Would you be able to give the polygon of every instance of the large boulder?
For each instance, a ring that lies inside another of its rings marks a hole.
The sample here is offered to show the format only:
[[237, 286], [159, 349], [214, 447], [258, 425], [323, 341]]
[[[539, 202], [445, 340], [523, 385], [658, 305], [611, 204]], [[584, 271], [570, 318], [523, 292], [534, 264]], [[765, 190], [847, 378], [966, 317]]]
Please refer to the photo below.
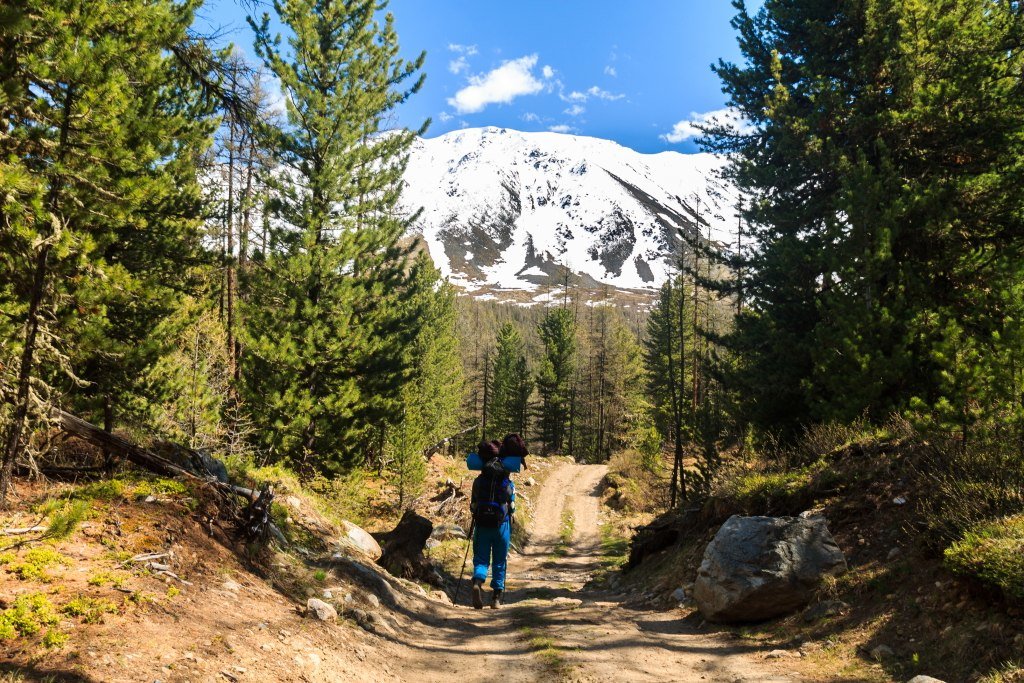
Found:
[[344, 534], [340, 540], [344, 544], [370, 557], [371, 559], [376, 560], [380, 558], [382, 554], [382, 550], [379, 544], [370, 534], [360, 527], [346, 520], [342, 520], [341, 526]]
[[724, 623], [736, 623], [762, 621], [794, 611], [808, 604], [824, 575], [841, 575], [846, 569], [845, 558], [829, 532], [824, 518], [762, 517], [733, 516], [726, 521], [706, 549], [694, 588], [694, 599], [706, 620]]

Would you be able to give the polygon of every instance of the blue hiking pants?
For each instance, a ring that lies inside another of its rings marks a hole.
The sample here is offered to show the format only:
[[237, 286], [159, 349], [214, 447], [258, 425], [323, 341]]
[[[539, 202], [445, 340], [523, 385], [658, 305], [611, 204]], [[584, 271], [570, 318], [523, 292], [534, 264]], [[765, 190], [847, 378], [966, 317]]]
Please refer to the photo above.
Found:
[[489, 563], [492, 567], [492, 576], [491, 587], [497, 590], [504, 590], [508, 550], [510, 545], [510, 521], [506, 520], [499, 528], [476, 528], [473, 540], [473, 559], [474, 567], [473, 578], [482, 582], [487, 578]]

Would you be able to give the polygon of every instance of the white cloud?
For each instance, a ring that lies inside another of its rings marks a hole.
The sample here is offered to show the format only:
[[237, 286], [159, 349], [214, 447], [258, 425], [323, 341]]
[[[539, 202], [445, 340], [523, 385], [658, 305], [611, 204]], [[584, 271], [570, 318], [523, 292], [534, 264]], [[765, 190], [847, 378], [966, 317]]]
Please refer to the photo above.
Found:
[[523, 114], [520, 117], [523, 121], [536, 123], [540, 121], [540, 117], [536, 114], [532, 112], [527, 112]]
[[560, 124], [558, 125], [549, 126], [548, 130], [552, 132], [559, 133], [568, 133], [576, 131], [574, 128], [566, 124]]
[[590, 98], [594, 98], [609, 101], [614, 101], [625, 98], [625, 94], [616, 94], [606, 91], [595, 85], [590, 87], [584, 92], [573, 90], [567, 95], [562, 92], [558, 95], [564, 102], [573, 102], [578, 103], [587, 102]]
[[453, 116], [447, 112], [441, 112], [438, 116], [441, 122], [447, 122], [451, 120]]
[[454, 74], [458, 74], [469, 68], [469, 64], [464, 55], [460, 55], [457, 59], [449, 61], [448, 70]]
[[553, 68], [548, 65], [544, 65], [542, 69], [542, 74], [545, 79], [551, 79], [554, 74]]
[[534, 54], [507, 61], [495, 69], [483, 75], [470, 76], [468, 86], [456, 92], [455, 96], [447, 100], [448, 104], [461, 114], [479, 112], [490, 104], [501, 103], [506, 105], [518, 96], [535, 94], [544, 89], [544, 84], [531, 73], [539, 58]]
[[595, 85], [587, 90], [588, 95], [603, 100], [613, 101], [621, 99], [626, 96], [623, 94], [614, 94], [604, 90]]
[[463, 120], [460, 120], [459, 123], [460, 128], [464, 129], [469, 127], [470, 125], [467, 121]]
[[604, 69], [604, 74], [613, 77], [617, 77], [617, 71], [615, 67], [611, 65], [607, 65]]
[[572, 117], [578, 116], [586, 111], [585, 107], [579, 104], [575, 104], [563, 112]]
[[468, 56], [473, 56], [479, 53], [476, 45], [464, 45], [451, 43], [447, 46], [449, 51]]
[[702, 113], [692, 112], [689, 119], [685, 119], [676, 123], [671, 131], [658, 137], [670, 143], [679, 143], [689, 139], [699, 137], [703, 134], [698, 126], [717, 125], [729, 125], [738, 133], [744, 135], [754, 132], [755, 127], [741, 117], [737, 109], [730, 107]]

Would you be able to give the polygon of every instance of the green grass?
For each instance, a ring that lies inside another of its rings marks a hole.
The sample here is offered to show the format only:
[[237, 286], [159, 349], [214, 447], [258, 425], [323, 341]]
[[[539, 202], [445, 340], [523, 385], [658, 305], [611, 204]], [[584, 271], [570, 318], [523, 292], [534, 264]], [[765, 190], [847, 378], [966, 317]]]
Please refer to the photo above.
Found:
[[945, 551], [945, 563], [950, 570], [957, 574], [974, 578], [999, 589], [1009, 598], [1024, 599], [1024, 515], [1017, 515], [979, 525], [964, 535], [963, 539], [955, 543]]
[[605, 522], [600, 526], [601, 544], [601, 564], [607, 570], [619, 568], [627, 562], [629, 554], [630, 539], [620, 533], [612, 522]]
[[570, 668], [564, 654], [564, 649], [558, 646], [554, 638], [545, 634], [530, 626], [520, 628], [521, 636], [533, 654], [541, 660], [552, 677], [558, 679], [566, 677]]
[[571, 547], [575, 531], [575, 516], [571, 509], [565, 508], [562, 512], [559, 534], [559, 540], [552, 553], [557, 556], [565, 556]]

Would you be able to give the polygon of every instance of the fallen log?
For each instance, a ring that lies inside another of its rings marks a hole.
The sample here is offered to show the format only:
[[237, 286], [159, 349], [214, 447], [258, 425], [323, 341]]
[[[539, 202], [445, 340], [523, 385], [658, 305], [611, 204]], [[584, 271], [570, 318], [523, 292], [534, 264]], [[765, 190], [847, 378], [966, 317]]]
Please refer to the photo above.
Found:
[[[122, 458], [156, 474], [187, 479], [209, 488], [218, 494], [232, 506], [234, 521], [244, 528], [247, 523], [251, 524], [253, 515], [250, 509], [259, 498], [259, 493], [251, 489], [219, 481], [215, 475], [203, 476], [195, 473], [148, 449], [144, 448], [61, 409], [54, 409], [53, 414], [62, 430], [101, 448], [113, 456]], [[285, 536], [270, 520], [269, 515], [265, 521], [270, 534], [280, 542], [285, 544]], [[237, 511], [237, 504], [231, 496], [241, 496], [248, 501], [247, 509], [241, 512]], [[182, 446], [174, 445], [179, 449], [193, 454], [201, 460], [201, 455]], [[266, 506], [272, 498], [271, 493]]]

